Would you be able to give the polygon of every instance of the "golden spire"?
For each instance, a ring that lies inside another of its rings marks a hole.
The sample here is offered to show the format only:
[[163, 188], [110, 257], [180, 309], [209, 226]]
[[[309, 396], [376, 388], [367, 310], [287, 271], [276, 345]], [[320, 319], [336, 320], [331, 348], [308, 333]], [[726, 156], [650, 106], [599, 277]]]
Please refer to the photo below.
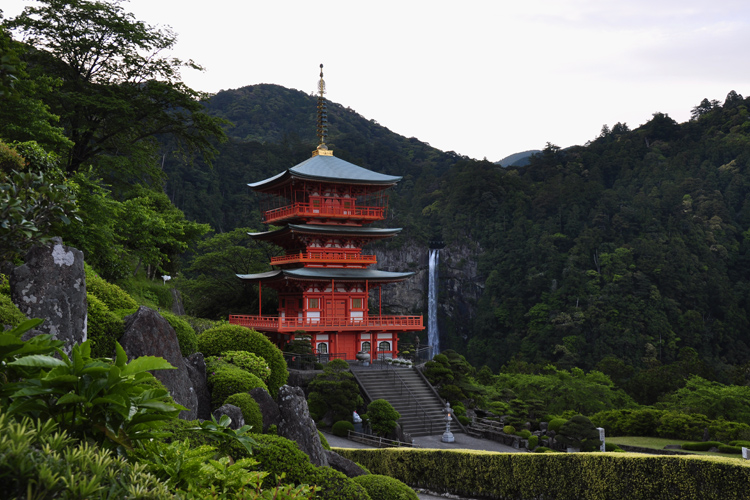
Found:
[[324, 156], [333, 156], [333, 152], [329, 150], [325, 143], [327, 136], [327, 113], [326, 100], [324, 96], [325, 92], [325, 83], [323, 79], [323, 64], [320, 64], [320, 79], [318, 85], [319, 93], [317, 107], [317, 132], [319, 143], [316, 150], [311, 154], [315, 156], [319, 155]]

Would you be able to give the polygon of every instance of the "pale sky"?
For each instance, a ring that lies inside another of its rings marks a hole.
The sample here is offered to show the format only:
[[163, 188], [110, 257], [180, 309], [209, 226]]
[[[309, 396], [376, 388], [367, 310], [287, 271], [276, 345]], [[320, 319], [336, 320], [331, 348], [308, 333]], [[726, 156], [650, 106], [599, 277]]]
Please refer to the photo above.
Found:
[[[415, 137], [445, 151], [496, 161], [515, 152], [543, 148], [548, 141], [563, 148], [596, 138], [602, 126], [624, 121], [633, 129], [649, 120], [654, 112], [665, 112], [680, 123], [689, 119], [691, 109], [704, 98], [723, 100], [731, 89], [747, 97], [750, 92], [750, 3], [746, 0], [531, 0], [396, 1], [224, 0], [129, 0], [123, 7], [148, 24], [171, 27], [180, 37], [172, 55], [204, 65], [206, 72], [184, 71], [182, 80], [195, 89], [212, 92], [261, 83], [272, 83], [310, 93], [316, 90], [320, 63], [324, 64], [328, 98], [406, 137]], [[16, 16], [29, 0], [2, 0], [5, 18]]]

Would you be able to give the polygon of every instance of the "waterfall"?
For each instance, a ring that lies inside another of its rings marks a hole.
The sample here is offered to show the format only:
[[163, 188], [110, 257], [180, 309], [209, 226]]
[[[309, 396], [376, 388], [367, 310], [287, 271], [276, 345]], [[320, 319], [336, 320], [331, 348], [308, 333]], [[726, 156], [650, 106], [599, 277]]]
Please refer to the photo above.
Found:
[[438, 294], [438, 277], [439, 249], [430, 249], [429, 258], [428, 304], [428, 342], [432, 349], [433, 356], [440, 352], [439, 343], [439, 334], [437, 320]]

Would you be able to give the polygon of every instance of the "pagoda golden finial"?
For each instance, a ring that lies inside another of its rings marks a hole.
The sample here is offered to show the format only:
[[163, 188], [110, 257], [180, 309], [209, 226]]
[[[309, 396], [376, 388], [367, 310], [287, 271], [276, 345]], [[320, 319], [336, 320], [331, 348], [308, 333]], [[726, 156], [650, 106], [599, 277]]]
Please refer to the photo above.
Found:
[[311, 154], [315, 156], [319, 155], [324, 156], [333, 156], [333, 152], [329, 150], [325, 143], [327, 138], [327, 111], [326, 100], [324, 96], [325, 92], [325, 82], [323, 78], [323, 64], [320, 64], [320, 79], [318, 85], [319, 97], [318, 95], [317, 114], [317, 132], [319, 143], [316, 150]]

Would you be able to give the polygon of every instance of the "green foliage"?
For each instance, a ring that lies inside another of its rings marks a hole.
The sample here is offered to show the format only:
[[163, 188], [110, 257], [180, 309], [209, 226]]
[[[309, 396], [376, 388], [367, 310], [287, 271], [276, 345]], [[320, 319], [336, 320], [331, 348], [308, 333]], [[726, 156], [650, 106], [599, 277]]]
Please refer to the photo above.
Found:
[[[0, 360], [5, 368], [7, 380], [15, 380], [2, 386], [0, 394], [10, 416], [26, 416], [53, 421], [58, 424], [72, 436], [81, 439], [89, 439], [103, 446], [132, 449], [134, 441], [153, 438], [159, 422], [175, 418], [184, 408], [171, 402], [171, 398], [166, 390], [155, 387], [153, 375], [148, 371], [174, 368], [162, 358], [146, 356], [135, 359], [128, 363], [126, 354], [120, 345], [116, 344], [116, 355], [114, 359], [91, 358], [90, 341], [72, 347], [69, 357], [59, 350], [60, 343], [43, 334], [24, 342], [21, 335], [39, 322], [30, 320], [11, 331], [2, 333], [3, 348], [0, 352]], [[49, 352], [56, 352], [61, 358], [52, 357]]]
[[246, 426], [247, 424], [256, 433], [262, 431], [263, 427], [263, 418], [259, 407], [256, 401], [250, 394], [244, 393], [238, 393], [230, 396], [225, 400], [223, 404], [230, 404], [236, 406], [241, 409]]
[[[0, 327], [7, 326], [14, 327], [26, 320], [26, 317], [11, 300], [9, 295], [4, 293], [0, 293]], [[7, 280], [4, 275], [0, 275], [2, 278]]]
[[567, 419], [557, 418], [556, 419], [552, 419], [548, 424], [548, 430], [554, 431], [559, 434], [561, 427], [567, 422]]
[[668, 497], [689, 500], [719, 500], [725, 498], [744, 498], [747, 483], [750, 478], [750, 466], [734, 458], [686, 456], [655, 456], [625, 453], [602, 454], [598, 453], [491, 453], [479, 451], [453, 451], [403, 448], [399, 449], [342, 449], [337, 451], [348, 459], [361, 463], [375, 474], [387, 475], [410, 485], [463, 497], [512, 498], [553, 498], [561, 500], [628, 498], [634, 500], [649, 500]]
[[308, 476], [308, 480], [319, 488], [316, 492], [315, 499], [328, 500], [371, 500], [366, 489], [358, 483], [347, 477], [342, 473], [330, 467], [317, 467], [313, 473]]
[[165, 311], [161, 311], [159, 314], [166, 319], [176, 332], [182, 356], [186, 357], [193, 353], [197, 352], [197, 336], [195, 332], [188, 322], [182, 319], [181, 317]]
[[348, 437], [348, 431], [354, 431], [354, 426], [352, 422], [345, 420], [341, 420], [337, 421], [333, 424], [331, 432], [336, 436], [341, 437]]
[[11, 260], [24, 256], [26, 251], [34, 245], [48, 242], [62, 225], [69, 224], [71, 219], [78, 217], [74, 194], [66, 183], [56, 183], [54, 177], [44, 173], [9, 171], [1, 170], [0, 177], [0, 218], [3, 222], [0, 226], [0, 260]]
[[263, 381], [268, 381], [271, 372], [266, 361], [262, 358], [250, 352], [244, 351], [225, 351], [221, 357], [222, 360], [238, 367], [255, 375]]
[[89, 264], [84, 264], [86, 280], [86, 287], [87, 293], [93, 294], [98, 299], [111, 311], [123, 309], [130, 309], [137, 308], [138, 304], [128, 293], [118, 286], [108, 282], [97, 274]]
[[383, 399], [378, 399], [371, 402], [367, 408], [367, 415], [369, 419], [372, 430], [379, 435], [386, 436], [396, 428], [397, 422], [401, 415], [393, 407], [389, 402]]
[[319, 438], [324, 449], [329, 450], [330, 452], [331, 448], [330, 445], [327, 440], [324, 434], [319, 430], [318, 431]]
[[225, 362], [219, 358], [206, 358], [207, 377], [211, 398], [212, 407], [217, 408], [221, 406], [228, 397], [238, 393], [246, 393], [255, 388], [261, 388], [268, 391], [268, 387], [255, 375], [240, 368]]
[[259, 462], [258, 469], [270, 473], [263, 479], [263, 486], [267, 488], [277, 485], [283, 474], [283, 483], [299, 484], [304, 482], [311, 484], [307, 479], [316, 468], [310, 463], [309, 457], [299, 449], [296, 443], [285, 438], [264, 434], [252, 435], [258, 445], [254, 450], [253, 458]]
[[528, 449], [531, 450], [535, 449], [537, 447], [539, 440], [539, 436], [535, 435], [530, 435], [528, 438]]
[[687, 413], [700, 413], [705, 415], [710, 419], [722, 418], [732, 421], [750, 424], [750, 387], [746, 386], [726, 385], [709, 381], [697, 376], [692, 376], [687, 382], [685, 386], [666, 397], [657, 407], [672, 411]]
[[275, 397], [279, 388], [286, 383], [288, 376], [287, 367], [280, 350], [275, 346], [262, 334], [251, 329], [236, 325], [223, 325], [204, 331], [198, 338], [198, 351], [207, 356], [218, 356], [228, 351], [245, 351], [253, 353], [262, 358], [267, 362], [271, 370], [271, 374], [268, 381], [268, 389], [271, 395]]
[[601, 446], [601, 441], [599, 438], [599, 433], [597, 429], [587, 417], [580, 415], [573, 417], [564, 424], [562, 426], [556, 437], [560, 442], [568, 446], [580, 449], [582, 451], [594, 451]]
[[87, 311], [88, 315], [87, 326], [87, 335], [92, 345], [92, 356], [97, 357], [112, 357], [115, 349], [115, 344], [122, 336], [124, 332], [124, 324], [122, 320], [107, 307], [108, 306], [96, 296], [91, 293], [87, 293]]
[[703, 441], [705, 442], [687, 443], [682, 443], [682, 449], [693, 451], [707, 451], [712, 448], [717, 448], [723, 444], [716, 441]]
[[723, 444], [719, 446], [718, 445], [718, 450], [720, 453], [733, 454], [741, 455], [742, 451], [742, 447], [738, 446], [723, 445]]
[[523, 429], [515, 433], [519, 436], [524, 439], [528, 439], [532, 436], [531, 431], [530, 431], [527, 429]]
[[70, 498], [102, 499], [111, 498], [132, 498], [169, 499], [173, 498], [166, 485], [147, 472], [145, 466], [138, 463], [132, 464], [86, 441], [77, 441], [51, 420], [33, 420], [26, 417], [16, 421], [4, 413], [0, 413], [0, 470], [0, 482], [3, 486], [3, 497], [8, 498], [33, 498], [37, 499]]
[[357, 476], [353, 480], [364, 487], [372, 500], [417, 500], [418, 496], [413, 490], [399, 480], [387, 476], [372, 474]]
[[343, 360], [333, 360], [325, 365], [323, 372], [315, 377], [308, 386], [308, 404], [311, 416], [316, 421], [324, 419], [334, 422], [341, 420], [351, 421], [354, 411], [365, 402], [360, 395], [359, 386], [350, 372], [347, 362], [342, 363], [337, 362]]
[[189, 441], [175, 441], [168, 443], [157, 441], [147, 441], [130, 453], [130, 457], [139, 463], [145, 466], [148, 471], [169, 486], [171, 490], [194, 488], [201, 483], [201, 471], [203, 464], [214, 458], [217, 449], [206, 445], [193, 447]]
[[516, 432], [516, 430], [514, 426], [510, 425], [505, 425], [503, 428], [503, 432], [507, 434], [515, 434]]
[[218, 422], [212, 414], [210, 420], [201, 421], [193, 430], [208, 437], [222, 447], [233, 445], [238, 445], [242, 447], [242, 453], [250, 455], [258, 444], [253, 435], [249, 433], [251, 426], [247, 424], [236, 430], [230, 427], [232, 421], [230, 417], [226, 415], [222, 415]]

